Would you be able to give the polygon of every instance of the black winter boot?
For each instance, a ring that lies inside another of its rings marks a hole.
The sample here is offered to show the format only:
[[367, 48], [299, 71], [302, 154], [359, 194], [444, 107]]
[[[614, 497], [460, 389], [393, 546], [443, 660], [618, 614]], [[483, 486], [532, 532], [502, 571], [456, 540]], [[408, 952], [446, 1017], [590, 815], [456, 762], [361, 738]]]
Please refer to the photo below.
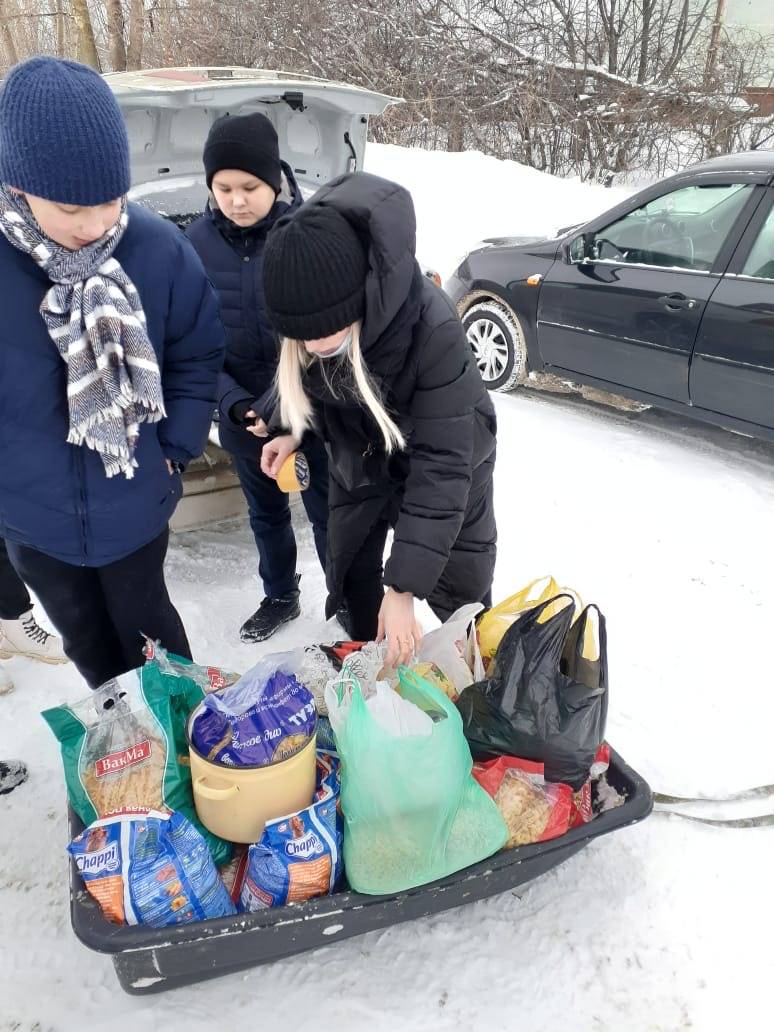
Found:
[[[240, 639], [247, 642], [259, 642], [268, 639], [283, 625], [297, 618], [300, 614], [300, 593], [297, 587], [281, 597], [274, 599], [267, 597], [263, 599], [255, 613], [244, 623], [240, 630]], [[296, 576], [297, 586], [300, 578]]]
[[350, 613], [346, 605], [344, 604], [336, 610], [335, 616], [340, 625], [350, 640], [352, 640], [352, 634], [350, 629], [351, 625]]
[[0, 761], [0, 795], [9, 793], [24, 782], [27, 778], [28, 774], [26, 766], [19, 761]]

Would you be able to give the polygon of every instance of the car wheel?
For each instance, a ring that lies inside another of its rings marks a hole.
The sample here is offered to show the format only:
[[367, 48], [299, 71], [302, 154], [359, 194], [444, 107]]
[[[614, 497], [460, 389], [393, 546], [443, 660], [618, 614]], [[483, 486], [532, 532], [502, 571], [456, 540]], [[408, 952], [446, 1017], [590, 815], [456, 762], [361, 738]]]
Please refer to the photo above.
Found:
[[525, 336], [518, 318], [503, 306], [492, 301], [483, 301], [473, 305], [465, 314], [462, 320], [466, 335], [486, 387], [493, 391], [508, 391], [527, 378], [527, 352]]

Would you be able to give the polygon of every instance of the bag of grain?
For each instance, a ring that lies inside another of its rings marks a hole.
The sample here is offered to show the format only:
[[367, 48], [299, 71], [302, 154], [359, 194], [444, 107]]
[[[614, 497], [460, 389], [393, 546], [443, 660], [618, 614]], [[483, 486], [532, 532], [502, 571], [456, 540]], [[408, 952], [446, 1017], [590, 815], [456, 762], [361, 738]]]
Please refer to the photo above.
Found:
[[341, 684], [341, 696], [349, 688], [352, 696], [340, 722], [333, 722], [341, 766], [341, 800], [345, 820], [344, 861], [349, 884], [357, 891], [369, 894], [395, 893], [442, 878], [483, 859], [499, 850], [508, 838], [507, 828], [494, 803], [471, 776], [472, 762], [457, 709], [443, 693], [407, 668], [399, 668], [401, 698], [419, 709], [429, 725], [429, 734], [398, 734], [390, 730], [371, 712], [358, 683]]

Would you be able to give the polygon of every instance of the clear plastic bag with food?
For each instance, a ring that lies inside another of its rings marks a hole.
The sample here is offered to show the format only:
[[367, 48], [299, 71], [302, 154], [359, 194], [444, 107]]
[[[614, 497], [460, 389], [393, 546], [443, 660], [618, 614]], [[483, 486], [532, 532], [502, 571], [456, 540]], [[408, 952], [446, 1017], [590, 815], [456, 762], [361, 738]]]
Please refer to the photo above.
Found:
[[156, 658], [147, 661], [144, 667], [121, 675], [77, 702], [48, 709], [42, 715], [59, 741], [70, 804], [85, 825], [116, 813], [151, 810], [179, 811], [203, 834], [219, 864], [231, 856], [231, 846], [205, 830], [198, 821], [194, 807], [185, 726], [190, 711], [206, 696], [202, 687], [189, 677], [163, 672]]
[[545, 782], [543, 764], [512, 757], [504, 756], [484, 763], [476, 763], [473, 767], [473, 776], [493, 799], [508, 828], [509, 835], [506, 848], [549, 840], [565, 834], [569, 829], [574, 812], [574, 793], [568, 785]]
[[234, 767], [245, 766], [261, 766], [289, 758], [306, 746], [315, 732], [317, 713], [311, 693], [298, 680], [294, 674], [276, 670], [268, 672], [272, 664], [264, 661], [232, 686], [220, 693], [208, 695], [192, 724], [191, 740], [198, 753], [210, 761]]

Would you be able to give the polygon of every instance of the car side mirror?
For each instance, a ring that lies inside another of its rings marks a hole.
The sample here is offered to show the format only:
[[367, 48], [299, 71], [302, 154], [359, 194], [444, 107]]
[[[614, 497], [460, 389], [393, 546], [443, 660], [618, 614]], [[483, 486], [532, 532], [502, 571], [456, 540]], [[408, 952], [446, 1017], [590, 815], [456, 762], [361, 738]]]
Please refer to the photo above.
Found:
[[583, 233], [569, 241], [564, 248], [564, 257], [567, 262], [573, 264], [584, 264], [590, 262], [595, 258], [594, 247], [594, 233]]

